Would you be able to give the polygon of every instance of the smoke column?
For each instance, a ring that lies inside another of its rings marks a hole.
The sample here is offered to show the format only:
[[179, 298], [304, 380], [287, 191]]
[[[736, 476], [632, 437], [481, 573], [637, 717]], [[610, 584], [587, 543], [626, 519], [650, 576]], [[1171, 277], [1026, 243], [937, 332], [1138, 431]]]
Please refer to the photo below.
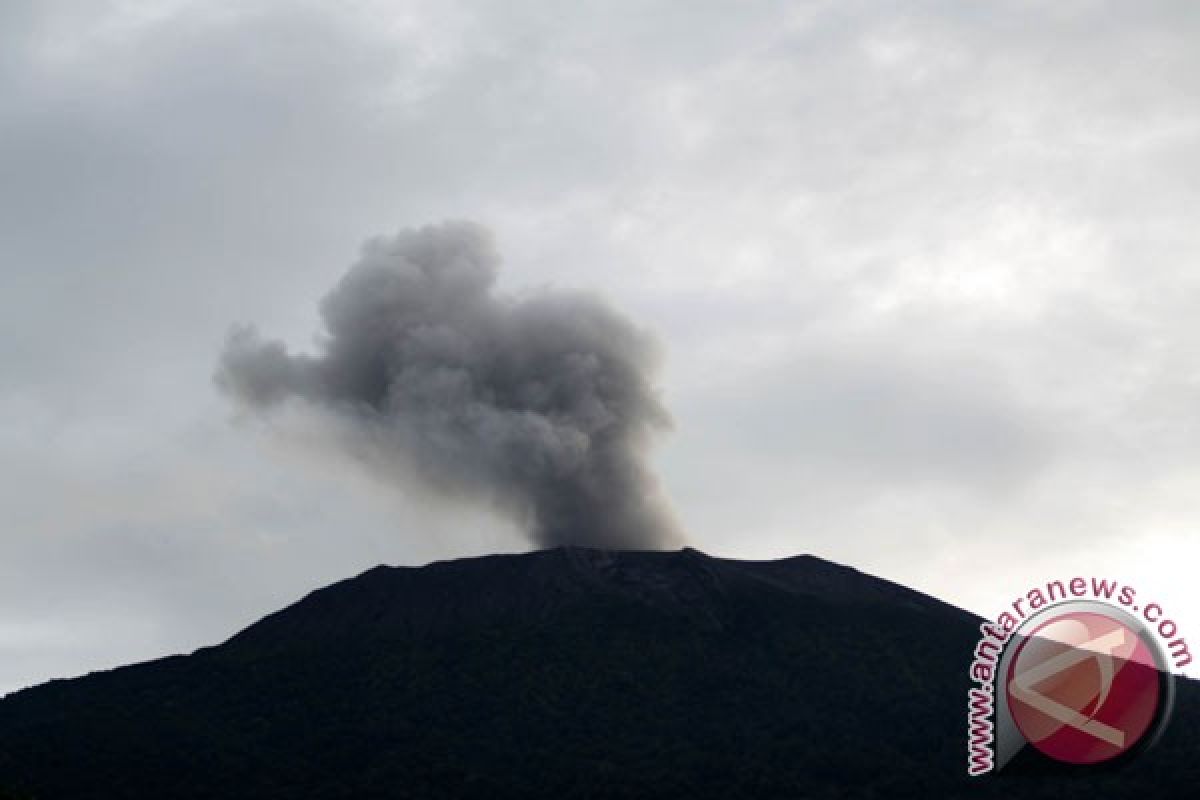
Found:
[[679, 536], [644, 459], [651, 436], [670, 422], [652, 389], [653, 346], [626, 319], [589, 294], [549, 291], [515, 300], [496, 295], [493, 290], [499, 260], [487, 230], [470, 222], [449, 222], [367, 241], [358, 260], [319, 306], [326, 332], [316, 355], [290, 354], [282, 342], [263, 340], [252, 327], [234, 328], [226, 343], [215, 379], [219, 389], [249, 408], [266, 413], [293, 398], [333, 413], [357, 439], [369, 441], [373, 456], [362, 461], [389, 481], [412, 475], [442, 495], [488, 500], [523, 525], [537, 545], [573, 545], [617, 549], [658, 549], [678, 544]]

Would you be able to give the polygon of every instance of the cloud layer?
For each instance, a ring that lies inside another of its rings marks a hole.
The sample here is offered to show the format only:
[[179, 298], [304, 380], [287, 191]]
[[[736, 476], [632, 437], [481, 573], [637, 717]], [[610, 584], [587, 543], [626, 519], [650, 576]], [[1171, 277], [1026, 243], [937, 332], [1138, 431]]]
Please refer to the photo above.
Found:
[[[812, 551], [911, 583], [983, 612], [1035, 575], [1097, 568], [1170, 591], [1191, 579], [1163, 574], [1199, 559], [1200, 247], [1200, 19], [1193, 2], [1008, 4], [827, 2], [563, 4], [548, 2], [193, 2], [188, 0], [0, 3], [0, 472], [0, 687], [202, 645], [320, 585], [381, 562], [404, 563], [530, 546], [521, 527], [474, 504], [423, 504], [358, 470], [307, 455], [310, 415], [342, 421], [336, 444], [360, 461], [377, 460], [312, 376], [330, 341], [312, 343], [313, 301], [328, 291], [364, 234], [437, 219], [476, 218], [492, 229], [507, 264], [483, 295], [506, 306], [534, 308], [542, 287], [594, 288], [660, 340], [665, 355], [655, 380], [675, 425], [647, 458], [694, 546], [730, 556], [765, 557]], [[254, 320], [276, 343], [282, 373], [264, 385], [313, 399], [279, 406], [261, 425], [229, 426], [229, 403], [211, 388], [213, 356], [233, 320]]]

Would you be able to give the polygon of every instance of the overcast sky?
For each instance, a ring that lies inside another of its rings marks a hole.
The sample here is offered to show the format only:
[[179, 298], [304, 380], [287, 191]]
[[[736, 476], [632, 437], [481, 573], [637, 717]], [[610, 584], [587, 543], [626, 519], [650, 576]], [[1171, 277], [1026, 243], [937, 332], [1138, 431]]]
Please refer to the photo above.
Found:
[[662, 343], [659, 391], [675, 422], [654, 452], [656, 470], [692, 545], [713, 554], [758, 559], [810, 552], [895, 579], [987, 615], [1046, 578], [1102, 572], [1161, 599], [1184, 633], [1200, 640], [1200, 602], [1190, 570], [1200, 557], [1200, 8], [1193, 3], [519, 2], [16, 2], [0, 7], [0, 691], [213, 643], [314, 588], [369, 568], [529, 547], [505, 519], [477, 506], [444, 507], [379, 482], [305, 438], [295, 420], [247, 421], [213, 387], [213, 373], [229, 326], [248, 321], [304, 352], [321, 332], [317, 304], [371, 237], [454, 217], [486, 224], [504, 258], [499, 290], [515, 294], [551, 287], [596, 290]]

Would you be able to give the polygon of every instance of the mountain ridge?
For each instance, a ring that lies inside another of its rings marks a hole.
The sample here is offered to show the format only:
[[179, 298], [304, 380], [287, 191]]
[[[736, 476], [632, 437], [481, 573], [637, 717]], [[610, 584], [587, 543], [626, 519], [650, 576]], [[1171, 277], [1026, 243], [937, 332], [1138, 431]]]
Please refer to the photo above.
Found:
[[[695, 551], [613, 551], [561, 548], [436, 562], [420, 567], [378, 567], [314, 591], [211, 648], [22, 690], [0, 699], [0, 783], [43, 798], [232, 797], [663, 797], [862, 796], [1012, 796], [1016, 778], [969, 782], [965, 779], [965, 706], [968, 667], [981, 618], [917, 591], [811, 555], [757, 562], [717, 558]], [[1197, 776], [1189, 761], [1170, 762], [1196, 728], [1195, 693], [1188, 688], [1164, 745], [1119, 775], [1100, 778], [1105, 796], [1119, 797], [1150, 771], [1183, 785]], [[1088, 779], [1019, 785], [1021, 796], [1072, 797], [1098, 789]]]
[[[749, 581], [762, 587], [819, 602], [850, 602], [866, 605], [898, 602], [914, 609], [960, 615], [978, 624], [981, 617], [908, 587], [808, 553], [776, 559], [748, 560], [711, 556], [693, 548], [668, 551], [618, 551], [566, 546], [521, 553], [492, 554], [434, 561], [420, 566], [377, 565], [359, 574], [310, 592], [297, 602], [267, 616], [232, 636], [226, 644], [253, 637], [264, 628], [276, 625], [294, 609], [318, 607], [325, 598], [334, 598], [343, 613], [363, 614], [383, 600], [392, 603], [417, 600], [403, 605], [411, 623], [431, 623], [435, 620], [412, 620], [411, 613], [467, 581], [476, 599], [487, 599], [486, 608], [474, 603], [467, 608], [477, 614], [521, 612], [539, 618], [547, 609], [544, 603], [519, 603], [522, 597], [509, 582], [496, 586], [495, 581], [516, 578], [520, 567], [526, 567], [524, 577], [537, 581], [532, 587], [557, 593], [557, 601], [577, 599], [588, 590], [653, 604], [663, 613], [694, 614], [707, 595], [700, 583], [707, 580], [710, 590]], [[347, 590], [356, 592], [359, 603], [346, 607]], [[439, 605], [436, 611], [463, 611], [462, 607]], [[453, 621], [442, 613], [442, 624]], [[566, 566], [567, 574], [556, 568]], [[652, 561], [656, 569], [646, 569]]]

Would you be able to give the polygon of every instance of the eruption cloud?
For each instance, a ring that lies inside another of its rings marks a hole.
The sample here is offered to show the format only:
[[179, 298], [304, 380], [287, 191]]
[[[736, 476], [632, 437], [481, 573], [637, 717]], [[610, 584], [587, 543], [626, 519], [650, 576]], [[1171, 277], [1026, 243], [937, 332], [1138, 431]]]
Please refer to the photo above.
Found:
[[[493, 292], [499, 260], [487, 230], [471, 222], [448, 222], [367, 241], [357, 262], [319, 305], [326, 332], [316, 355], [290, 354], [282, 342], [263, 340], [251, 326], [231, 330], [215, 378], [218, 388], [241, 404], [265, 414], [294, 398], [336, 416], [354, 440], [368, 442], [373, 456], [362, 463], [388, 481], [411, 475], [441, 495], [487, 500], [519, 522], [541, 546], [575, 545], [611, 549], [658, 549], [677, 545], [681, 538], [645, 460], [651, 437], [670, 423], [649, 382], [655, 361], [653, 344], [620, 314], [586, 293], [545, 291], [515, 300]], [[345, 448], [362, 455], [348, 437]]]

